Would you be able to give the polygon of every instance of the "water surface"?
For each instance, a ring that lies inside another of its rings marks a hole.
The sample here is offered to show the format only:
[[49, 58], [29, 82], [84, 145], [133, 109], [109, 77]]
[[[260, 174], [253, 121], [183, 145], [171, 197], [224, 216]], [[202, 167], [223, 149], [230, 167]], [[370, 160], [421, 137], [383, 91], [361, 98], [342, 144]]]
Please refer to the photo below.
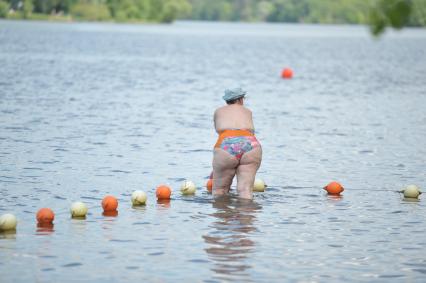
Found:
[[[129, 25], [0, 21], [0, 213], [12, 212], [19, 218], [17, 233], [0, 235], [0, 282], [64, 282], [77, 281], [108, 282], [145, 280], [151, 282], [261, 282], [308, 281], [329, 282], [354, 281], [395, 281], [424, 282], [426, 278], [425, 199], [416, 202], [403, 200], [397, 192], [405, 185], [413, 183], [425, 188], [426, 132], [426, 31], [414, 29], [388, 34], [380, 40], [372, 39], [364, 27], [266, 24], [224, 24], [181, 22], [171, 25]], [[221, 97], [225, 87], [241, 86], [248, 91], [247, 105], [253, 112], [258, 139], [263, 144], [264, 158], [258, 175], [269, 184], [267, 192], [255, 194], [253, 203], [242, 202], [234, 197], [215, 202], [203, 187], [211, 170], [211, 150], [216, 138], [212, 122], [213, 109], [223, 104]], [[103, 216], [99, 202], [107, 193], [117, 196], [120, 202], [118, 217]], [[36, 227], [35, 214], [40, 207], [51, 207], [57, 215], [53, 227]], [[90, 209], [86, 220], [71, 220], [68, 211], [70, 204], [78, 199], [86, 202]], [[342, 198], [326, 197], [321, 188], [331, 180], [339, 180], [346, 188]], [[163, 182], [175, 189], [170, 203], [157, 203], [154, 196], [155, 187]], [[137, 189], [147, 191], [149, 198], [146, 207], [132, 208], [129, 201], [131, 192]], [[186, 178], [200, 186], [195, 197], [184, 197], [179, 194], [179, 187]], [[295, 71], [295, 79], [286, 81], [279, 79], [281, 69], [288, 66]]]

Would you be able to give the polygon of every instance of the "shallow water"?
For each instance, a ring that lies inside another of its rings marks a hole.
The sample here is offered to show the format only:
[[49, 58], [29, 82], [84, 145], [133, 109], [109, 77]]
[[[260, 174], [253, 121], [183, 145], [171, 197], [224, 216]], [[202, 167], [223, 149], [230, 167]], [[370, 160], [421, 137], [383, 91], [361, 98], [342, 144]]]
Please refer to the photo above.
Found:
[[[422, 282], [426, 280], [425, 201], [406, 201], [396, 192], [411, 182], [425, 188], [426, 132], [426, 30], [409, 29], [374, 40], [363, 27], [265, 24], [223, 24], [180, 22], [173, 25], [131, 25], [24, 22], [0, 21], [0, 213], [13, 212], [19, 219], [17, 233], [0, 234], [0, 282], [63, 282], [76, 281], [109, 282], [142, 280], [152, 282], [261, 282], [308, 281], [330, 282], [353, 281], [391, 281]], [[211, 149], [216, 137], [212, 127], [212, 112], [220, 105], [223, 88], [240, 85], [248, 91], [247, 106], [253, 110], [257, 135], [263, 146], [264, 158], [258, 175], [269, 184], [267, 192], [255, 194], [253, 203], [244, 203], [233, 197], [215, 202], [203, 187], [211, 170]], [[118, 196], [120, 203], [118, 217], [103, 217], [99, 201], [107, 194]], [[40, 207], [51, 207], [57, 214], [52, 228], [36, 228], [35, 213]], [[77, 199], [90, 205], [87, 220], [70, 220], [68, 209]], [[338, 180], [347, 188], [341, 198], [327, 197], [321, 188], [331, 180]], [[155, 186], [168, 183], [174, 190], [170, 203], [157, 203], [154, 196]], [[128, 199], [135, 188], [147, 191], [149, 198], [146, 207], [132, 208]], [[199, 188], [195, 197], [182, 197], [178, 188], [184, 179], [194, 180]], [[279, 78], [281, 68], [291, 66], [296, 74], [293, 80], [284, 81]]]

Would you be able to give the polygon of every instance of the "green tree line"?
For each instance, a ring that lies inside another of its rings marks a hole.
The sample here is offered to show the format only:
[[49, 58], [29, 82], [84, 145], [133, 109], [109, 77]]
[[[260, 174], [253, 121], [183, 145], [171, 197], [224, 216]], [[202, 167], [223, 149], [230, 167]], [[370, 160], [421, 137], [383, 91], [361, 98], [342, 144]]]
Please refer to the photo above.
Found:
[[0, 0], [0, 17], [12, 18], [35, 19], [45, 19], [99, 21], [140, 22], [171, 22], [178, 18], [189, 16], [191, 9], [190, 3], [186, 0]]
[[426, 0], [217, 0], [213, 1], [209, 0], [189, 0], [192, 7], [192, 11], [190, 15], [191, 19], [199, 20], [222, 21], [255, 21], [278, 22], [303, 23], [348, 24], [369, 24], [374, 34], [380, 33], [388, 26], [396, 28], [400, 28], [404, 26], [426, 26]]
[[177, 19], [183, 19], [217, 21], [252, 21], [307, 23], [360, 24], [370, 24], [373, 34], [379, 34], [388, 26], [399, 28], [406, 26], [426, 26], [426, 0], [0, 0], [0, 17], [13, 18], [36, 18], [102, 21], [106, 20], [124, 22], [131, 21], [154, 22], [171, 22]]

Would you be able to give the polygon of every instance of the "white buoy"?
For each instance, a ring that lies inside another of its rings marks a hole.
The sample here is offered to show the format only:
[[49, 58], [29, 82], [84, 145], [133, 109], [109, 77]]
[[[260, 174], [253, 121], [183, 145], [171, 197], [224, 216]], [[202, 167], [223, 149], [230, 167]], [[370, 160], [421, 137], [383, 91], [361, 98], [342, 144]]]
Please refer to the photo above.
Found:
[[421, 193], [421, 192], [418, 186], [414, 185], [409, 185], [405, 187], [402, 192], [403, 192], [405, 198], [418, 198], [418, 197]]
[[71, 206], [70, 210], [72, 218], [73, 217], [85, 217], [88, 211], [88, 209], [86, 205], [82, 202], [81, 202], [77, 201], [79, 202], [74, 202]]
[[131, 200], [132, 204], [136, 206], [141, 205], [145, 205], [147, 200], [147, 196], [145, 192], [138, 190], [137, 190], [132, 193]]
[[258, 178], [256, 178], [253, 186], [253, 191], [258, 192], [264, 192], [266, 187], [267, 187], [265, 183], [262, 179]]
[[4, 214], [0, 216], [0, 231], [2, 231], [15, 230], [17, 225], [17, 218], [12, 214]]
[[181, 193], [184, 195], [191, 195], [195, 194], [196, 190], [196, 188], [195, 184], [191, 181], [186, 181], [182, 183], [181, 188]]

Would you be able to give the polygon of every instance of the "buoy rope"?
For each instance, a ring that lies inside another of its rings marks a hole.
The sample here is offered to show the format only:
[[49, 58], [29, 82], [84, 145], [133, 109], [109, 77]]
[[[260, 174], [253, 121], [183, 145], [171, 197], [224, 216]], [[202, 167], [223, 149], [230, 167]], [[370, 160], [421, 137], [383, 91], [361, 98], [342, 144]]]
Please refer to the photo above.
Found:
[[[388, 192], [403, 193], [403, 190], [398, 190], [400, 191], [395, 190], [381, 189], [370, 190], [372, 189], [353, 188], [349, 189], [347, 187], [343, 187], [345, 188], [345, 191], [374, 191], [372, 192], [381, 191]], [[310, 189], [314, 189], [317, 187], [306, 187], [282, 186], [267, 185], [267, 188], [279, 188], [285, 190], [295, 190]], [[236, 186], [231, 186], [231, 188], [236, 188]], [[324, 188], [317, 188], [322, 190]]]

